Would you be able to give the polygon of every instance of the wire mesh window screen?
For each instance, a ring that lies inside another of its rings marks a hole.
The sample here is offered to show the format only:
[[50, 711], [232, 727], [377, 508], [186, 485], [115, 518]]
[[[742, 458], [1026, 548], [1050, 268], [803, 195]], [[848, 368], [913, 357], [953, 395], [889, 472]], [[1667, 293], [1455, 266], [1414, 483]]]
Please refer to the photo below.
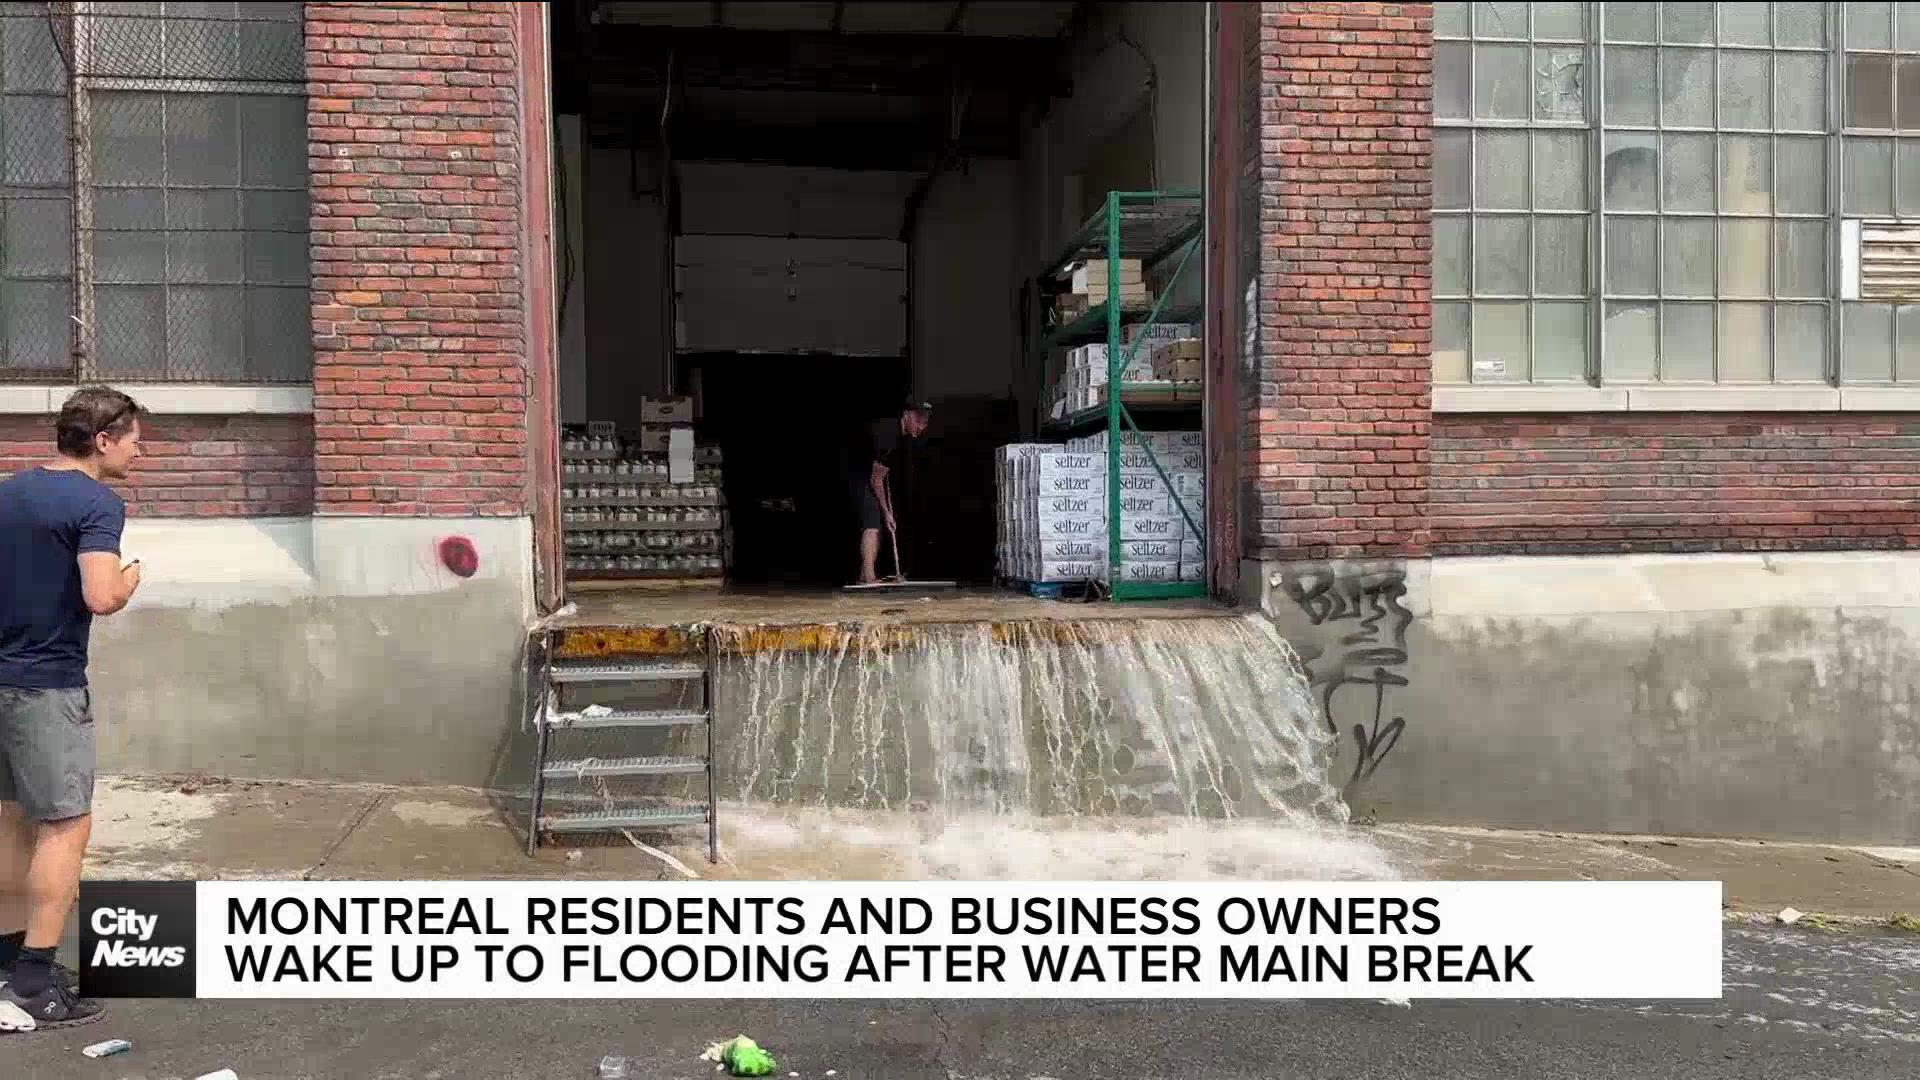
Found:
[[300, 3], [170, 3], [17, 4], [0, 6], [0, 329], [0, 377], [296, 383], [311, 378], [305, 85]]
[[110, 378], [268, 382], [301, 381], [311, 377], [306, 134], [304, 67], [299, 3], [112, 3], [91, 5], [76, 49], [88, 89], [88, 137], [92, 193], [93, 351], [98, 375]]
[[129, 2], [88, 4], [90, 51], [86, 65], [88, 73], [96, 77], [129, 79], [299, 82], [304, 74], [300, 3], [280, 2]]
[[51, 26], [39, 4], [0, 4], [0, 379], [60, 377], [73, 371], [73, 218], [71, 164], [69, 75]]
[[98, 91], [92, 97], [93, 130], [95, 347], [101, 376], [282, 381], [304, 378], [310, 373], [305, 125], [304, 101], [291, 96], [188, 92]]

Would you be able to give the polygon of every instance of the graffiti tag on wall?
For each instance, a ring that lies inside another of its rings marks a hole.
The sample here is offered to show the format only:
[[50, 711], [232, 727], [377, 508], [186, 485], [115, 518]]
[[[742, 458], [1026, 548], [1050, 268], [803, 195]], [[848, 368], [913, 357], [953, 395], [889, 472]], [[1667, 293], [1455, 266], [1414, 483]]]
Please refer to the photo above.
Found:
[[[1303, 645], [1300, 651], [1330, 730], [1338, 739], [1346, 722], [1358, 756], [1342, 793], [1350, 801], [1400, 739], [1406, 725], [1404, 716], [1387, 714], [1390, 690], [1410, 685], [1404, 671], [1408, 658], [1406, 635], [1414, 616], [1402, 601], [1407, 591], [1404, 571], [1398, 568], [1339, 567], [1292, 570], [1283, 575], [1282, 588], [1312, 624], [1339, 638]], [[1351, 691], [1353, 687], [1372, 688], [1370, 715], [1365, 691]]]

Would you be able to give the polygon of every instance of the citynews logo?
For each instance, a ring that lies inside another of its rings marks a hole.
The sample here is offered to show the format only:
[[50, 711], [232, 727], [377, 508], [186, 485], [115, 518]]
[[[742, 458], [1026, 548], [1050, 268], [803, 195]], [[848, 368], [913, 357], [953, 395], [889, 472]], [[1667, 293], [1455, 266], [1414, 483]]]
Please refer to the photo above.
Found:
[[144, 943], [150, 939], [159, 920], [159, 916], [142, 914], [130, 908], [99, 908], [93, 913], [92, 928], [96, 935], [124, 935], [96, 938], [92, 964], [110, 967], [178, 967], [186, 962], [185, 946], [129, 945], [125, 935]]
[[90, 997], [173, 998], [195, 996], [196, 885], [191, 882], [103, 881], [82, 883], [80, 910], [81, 981]]

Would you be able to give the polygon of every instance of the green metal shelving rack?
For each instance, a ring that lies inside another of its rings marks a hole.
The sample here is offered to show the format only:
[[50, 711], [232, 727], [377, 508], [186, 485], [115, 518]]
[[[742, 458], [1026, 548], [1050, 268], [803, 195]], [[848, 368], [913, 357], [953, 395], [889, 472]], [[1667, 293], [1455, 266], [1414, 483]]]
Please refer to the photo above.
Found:
[[[1046, 431], [1062, 433], [1103, 428], [1108, 432], [1107, 481], [1108, 594], [1115, 601], [1205, 597], [1208, 582], [1126, 582], [1121, 577], [1120, 495], [1121, 439], [1124, 428], [1141, 433], [1133, 412], [1202, 413], [1203, 390], [1171, 391], [1156, 384], [1127, 384], [1120, 381], [1145, 337], [1125, 347], [1124, 326], [1199, 321], [1197, 307], [1168, 307], [1202, 242], [1203, 200], [1199, 192], [1112, 192], [1040, 276], [1051, 280], [1076, 263], [1097, 258], [1107, 262], [1107, 300], [1066, 324], [1043, 331], [1040, 342], [1044, 381], [1052, 384], [1052, 351], [1061, 346], [1107, 342], [1106, 404], [1043, 423]], [[1178, 262], [1151, 306], [1129, 306], [1121, 302], [1121, 259], [1140, 259], [1143, 273], [1177, 256]], [[1182, 498], [1156, 454], [1143, 438], [1140, 447], [1171, 495], [1187, 527], [1206, 545], [1205, 525]]]

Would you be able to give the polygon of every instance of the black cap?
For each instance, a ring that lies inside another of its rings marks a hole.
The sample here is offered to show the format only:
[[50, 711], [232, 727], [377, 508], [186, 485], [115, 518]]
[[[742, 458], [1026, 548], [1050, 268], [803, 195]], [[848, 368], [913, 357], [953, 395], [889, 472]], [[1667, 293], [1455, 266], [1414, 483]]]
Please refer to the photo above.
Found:
[[902, 412], [913, 411], [931, 413], [933, 407], [929, 401], [910, 397], [905, 401]]

